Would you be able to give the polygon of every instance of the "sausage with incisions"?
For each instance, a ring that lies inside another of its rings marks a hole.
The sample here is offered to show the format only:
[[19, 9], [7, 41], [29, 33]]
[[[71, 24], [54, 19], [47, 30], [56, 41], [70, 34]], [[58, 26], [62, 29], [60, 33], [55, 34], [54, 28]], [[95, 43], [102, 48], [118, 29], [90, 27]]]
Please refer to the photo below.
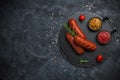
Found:
[[67, 32], [66, 35], [66, 37], [68, 41], [71, 45], [74, 50], [79, 54], [83, 54], [84, 53], [84, 49], [74, 43], [74, 38], [71, 34]]
[[68, 24], [72, 30], [73, 31], [74, 31], [76, 35], [81, 37], [82, 38], [86, 38], [85, 34], [83, 32], [80, 28], [75, 19], [74, 18], [70, 18], [72, 19], [69, 19]]
[[75, 36], [74, 40], [76, 44], [80, 46], [85, 49], [92, 51], [96, 50], [97, 47], [96, 44], [86, 39], [84, 39], [78, 36]]

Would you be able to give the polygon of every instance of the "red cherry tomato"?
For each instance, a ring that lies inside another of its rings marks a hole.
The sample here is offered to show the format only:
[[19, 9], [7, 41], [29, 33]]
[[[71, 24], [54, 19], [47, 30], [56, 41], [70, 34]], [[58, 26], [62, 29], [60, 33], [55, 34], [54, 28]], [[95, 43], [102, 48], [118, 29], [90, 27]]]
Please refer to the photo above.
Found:
[[102, 62], [103, 61], [103, 57], [100, 53], [96, 58], [97, 62]]
[[80, 22], [81, 21], [85, 20], [85, 15], [80, 15], [79, 18]]

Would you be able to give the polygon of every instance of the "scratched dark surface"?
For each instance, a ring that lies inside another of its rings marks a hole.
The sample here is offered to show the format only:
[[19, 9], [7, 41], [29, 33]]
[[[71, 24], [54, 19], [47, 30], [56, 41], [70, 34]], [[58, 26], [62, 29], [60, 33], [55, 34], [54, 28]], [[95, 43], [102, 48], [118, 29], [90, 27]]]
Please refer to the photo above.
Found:
[[[120, 46], [115, 46], [120, 44], [120, 11], [120, 1], [118, 0], [1, 0], [0, 3], [0, 80], [120, 80]], [[85, 12], [93, 12], [100, 15], [105, 16], [109, 16], [111, 21], [113, 23], [113, 28], [115, 28], [118, 30], [115, 34], [114, 32], [114, 37], [116, 40], [115, 45], [110, 45], [116, 47], [116, 50], [112, 51], [113, 55], [112, 53], [107, 60], [102, 64], [89, 68], [81, 68], [73, 65], [68, 62], [61, 54], [58, 48], [57, 42], [58, 40], [58, 34], [60, 30], [61, 26], [67, 19], [69, 17], [78, 11]]]

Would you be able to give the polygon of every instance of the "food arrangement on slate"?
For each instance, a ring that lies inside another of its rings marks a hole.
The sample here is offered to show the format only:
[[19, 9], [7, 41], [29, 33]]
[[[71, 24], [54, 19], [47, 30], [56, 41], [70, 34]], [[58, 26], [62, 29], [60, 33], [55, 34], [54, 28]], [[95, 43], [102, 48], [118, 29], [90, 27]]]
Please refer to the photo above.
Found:
[[107, 59], [107, 55], [111, 54], [109, 52], [109, 50], [107, 53], [105, 49], [103, 48], [109, 49], [109, 46], [113, 46], [111, 45], [114, 44], [114, 40], [112, 40], [111, 33], [113, 31], [111, 25], [108, 23], [107, 23], [103, 21], [107, 21], [106, 17], [104, 18], [99, 15], [95, 14], [96, 13], [84, 12], [77, 12], [79, 13], [75, 14], [69, 18], [67, 22], [63, 24], [62, 28], [59, 35], [60, 47], [61, 52], [66, 59], [71, 63], [78, 66], [85, 67], [89, 67], [94, 66], [103, 62]]

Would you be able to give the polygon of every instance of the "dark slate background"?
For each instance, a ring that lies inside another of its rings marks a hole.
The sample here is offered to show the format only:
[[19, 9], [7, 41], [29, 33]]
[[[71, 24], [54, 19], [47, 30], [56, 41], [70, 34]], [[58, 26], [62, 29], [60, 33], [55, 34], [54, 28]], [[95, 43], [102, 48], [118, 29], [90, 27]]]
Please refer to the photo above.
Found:
[[[0, 0], [0, 80], [120, 80], [120, 46], [116, 47], [116, 50], [112, 52], [114, 54], [111, 54], [105, 62], [99, 65], [89, 68], [82, 68], [74, 66], [64, 59], [60, 52], [57, 44], [58, 34], [60, 30], [61, 26], [67, 19], [69, 17], [77, 12], [93, 12], [98, 14], [102, 16], [108, 16], [111, 18], [111, 22], [114, 23], [112, 28], [116, 28], [118, 30], [118, 34], [114, 34], [114, 38], [116, 39], [116, 44], [120, 44], [120, 35], [119, 37], [120, 29], [120, 0]], [[114, 46], [116, 45], [111, 45]]]

